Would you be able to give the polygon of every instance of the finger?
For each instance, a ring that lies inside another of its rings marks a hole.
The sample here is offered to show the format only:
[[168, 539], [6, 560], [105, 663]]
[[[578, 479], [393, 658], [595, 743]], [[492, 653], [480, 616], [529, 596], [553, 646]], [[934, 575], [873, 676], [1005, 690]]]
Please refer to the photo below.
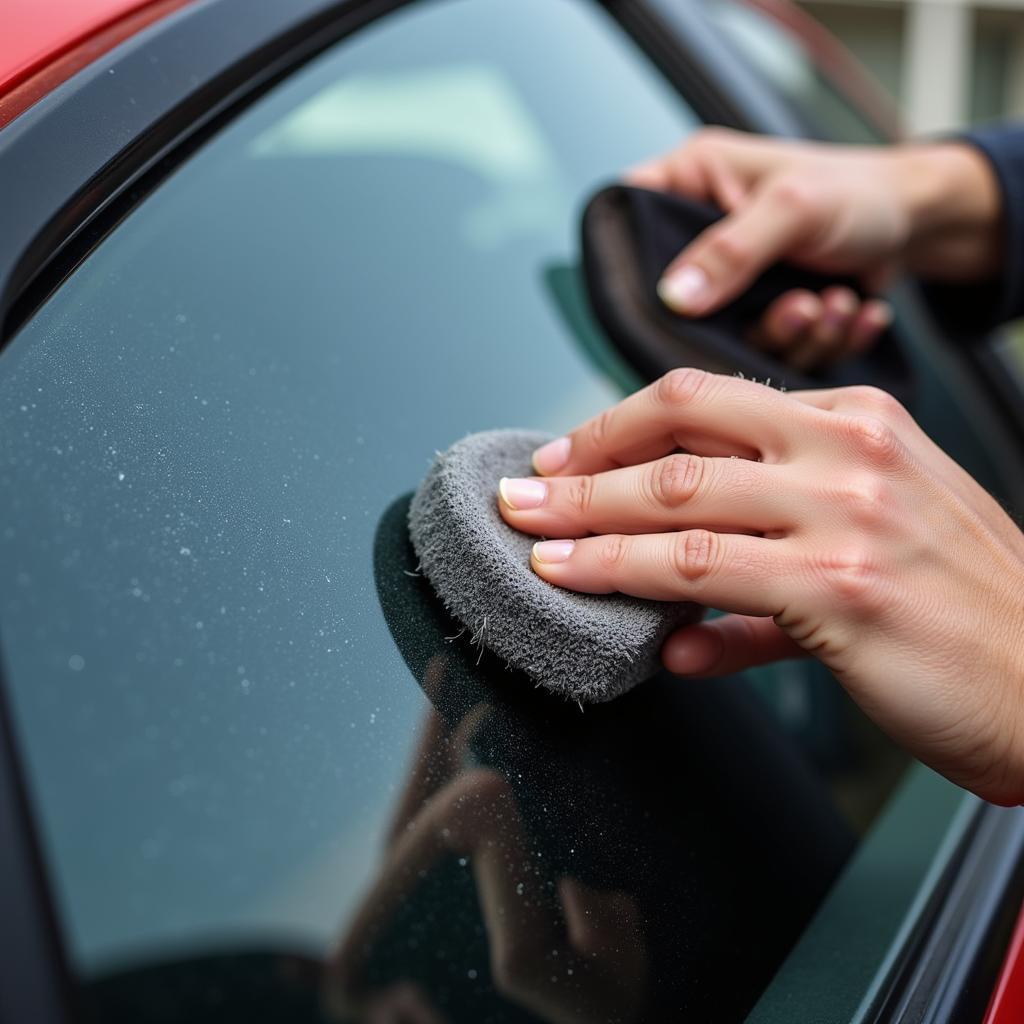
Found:
[[363, 1010], [361, 1019], [366, 1024], [445, 1024], [444, 1020], [430, 1004], [422, 989], [412, 981], [403, 980], [382, 991], [374, 993], [368, 998]]
[[625, 179], [628, 184], [658, 191], [670, 191], [701, 200], [718, 203], [723, 209], [729, 209], [742, 194], [742, 186], [730, 169], [726, 161], [712, 154], [704, 147], [687, 144], [665, 156], [636, 165], [626, 172]]
[[885, 300], [871, 299], [863, 304], [850, 329], [846, 349], [844, 354], [849, 357], [865, 352], [872, 348], [886, 330], [891, 326], [893, 319], [892, 307]]
[[[409, 897], [412, 891], [446, 853], [457, 852], [473, 856], [479, 844], [504, 853], [509, 861], [520, 862], [526, 858], [521, 847], [521, 828], [514, 798], [505, 778], [491, 769], [475, 768], [456, 777], [431, 797], [397, 837], [388, 857], [383, 860], [379, 876], [373, 883], [327, 961], [329, 987], [340, 1006], [348, 1004], [365, 983], [368, 958], [387, 925]], [[532, 908], [504, 893], [511, 912], [533, 913]]]
[[787, 356], [787, 363], [796, 369], [809, 369], [829, 360], [842, 349], [845, 339], [860, 308], [858, 296], [849, 287], [835, 286], [826, 289], [822, 294], [822, 314], [803, 342], [791, 350]]
[[572, 590], [588, 593], [621, 593], [654, 600], [693, 601], [722, 610], [762, 616], [779, 614], [785, 606], [785, 594], [793, 557], [787, 539], [769, 539], [738, 534], [717, 534], [699, 528], [678, 533], [639, 535], [614, 534], [577, 540], [565, 539], [541, 541], [534, 545], [530, 561], [535, 572], [550, 583]]
[[404, 1015], [401, 1019], [409, 1024], [445, 1024], [444, 1020], [436, 1009], [432, 1005], [423, 989], [413, 981], [405, 981], [400, 983], [397, 995], [396, 1004]]
[[671, 179], [666, 162], [662, 158], [635, 165], [626, 170], [623, 174], [623, 179], [626, 184], [640, 188], [645, 188], [657, 191], [668, 191]]
[[865, 272], [861, 276], [861, 281], [865, 291], [870, 294], [877, 294], [885, 292], [898, 280], [902, 268], [898, 261], [886, 260]]
[[[575, 1012], [570, 1019], [580, 1021], [639, 1021], [649, 976], [649, 962], [643, 932], [643, 920], [635, 899], [625, 891], [603, 891], [589, 886], [574, 878], [564, 877], [558, 880], [558, 892], [564, 915], [569, 958], [574, 970], [583, 967], [587, 981], [574, 995]], [[570, 1016], [552, 1016], [544, 1019], [569, 1021]]]
[[790, 658], [806, 657], [806, 653], [778, 627], [771, 618], [746, 616], [732, 614], [679, 630], [667, 639], [662, 650], [662, 661], [667, 669], [677, 675], [707, 677], [736, 673], [748, 668]]
[[565, 918], [567, 938], [571, 948], [582, 955], [595, 957], [622, 952], [622, 947], [625, 942], [634, 947], [640, 947], [640, 915], [635, 901], [627, 892], [598, 890], [589, 886], [577, 879], [567, 876], [558, 881], [558, 890]]
[[791, 183], [778, 182], [751, 193], [747, 201], [733, 212], [701, 233], [666, 269], [658, 286], [659, 295], [668, 307], [683, 315], [700, 316], [713, 312], [744, 291], [763, 270], [785, 256], [813, 233], [815, 226], [813, 207]]
[[448, 745], [450, 749], [449, 755], [456, 766], [461, 768], [472, 743], [493, 713], [493, 706], [485, 701], [480, 701], [472, 706], [459, 722], [452, 732]]
[[384, 998], [371, 1002], [364, 1012], [365, 1024], [403, 1024], [402, 1020], [397, 1009], [391, 999], [386, 996]]
[[769, 351], [784, 352], [802, 341], [817, 324], [821, 317], [823, 309], [821, 299], [814, 293], [804, 289], [796, 289], [781, 296], [770, 304], [754, 332], [752, 340], [760, 347]]
[[902, 429], [914, 423], [909, 411], [892, 395], [880, 388], [869, 385], [855, 385], [840, 387], [801, 390], [788, 393], [795, 402], [817, 408], [829, 413], [851, 416], [868, 416], [881, 421], [892, 427]]
[[540, 536], [578, 538], [590, 534], [623, 533], [638, 534], [663, 532], [699, 526], [716, 531], [774, 533], [790, 530], [800, 518], [795, 486], [786, 468], [733, 458], [705, 458], [690, 454], [674, 454], [646, 464], [582, 476], [526, 479], [503, 478], [499, 486], [499, 509], [505, 521], [518, 530]]
[[780, 461], [807, 433], [818, 416], [809, 405], [793, 402], [788, 395], [755, 382], [689, 368], [674, 370], [583, 425], [569, 435], [551, 442], [534, 452], [533, 463], [539, 475], [591, 473], [652, 460], [680, 448], [703, 455], [717, 454], [707, 450], [709, 441], [721, 448], [723, 443], [735, 449], [729, 453], [767, 462]]
[[719, 128], [696, 131], [683, 145], [660, 157], [641, 165], [645, 168], [655, 167], [662, 183], [659, 187], [699, 199], [714, 200], [725, 209], [731, 209], [735, 201], [742, 198], [759, 179], [789, 159], [786, 144], [776, 140], [765, 140], [755, 135]]
[[[410, 764], [408, 778], [398, 800], [392, 821], [386, 832], [386, 843], [390, 846], [427, 800], [449, 778], [454, 774], [456, 764], [450, 753], [449, 728], [433, 708], [428, 708]], [[428, 665], [427, 675], [432, 671]]]
[[728, 162], [720, 157], [715, 156], [707, 158], [704, 165], [708, 191], [712, 200], [726, 213], [732, 213], [742, 205], [747, 196], [747, 191], [738, 176], [734, 174]]

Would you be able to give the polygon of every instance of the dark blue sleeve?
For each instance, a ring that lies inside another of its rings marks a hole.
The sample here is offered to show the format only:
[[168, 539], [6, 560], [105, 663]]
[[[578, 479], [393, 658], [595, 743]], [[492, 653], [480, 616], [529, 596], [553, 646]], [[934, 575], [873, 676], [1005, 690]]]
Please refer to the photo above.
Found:
[[1024, 125], [996, 125], [962, 133], [956, 138], [975, 147], [988, 159], [995, 173], [1003, 200], [1004, 257], [1001, 271], [993, 281], [971, 286], [936, 285], [925, 289], [931, 305], [945, 325], [957, 333], [969, 334], [983, 332], [1005, 322], [1024, 316]]
[[999, 323], [1024, 316], [1024, 125], [987, 127], [967, 133], [962, 137], [981, 151], [993, 166], [1003, 195], [1005, 243], [1004, 264], [998, 289], [996, 305], [993, 310], [994, 320]]

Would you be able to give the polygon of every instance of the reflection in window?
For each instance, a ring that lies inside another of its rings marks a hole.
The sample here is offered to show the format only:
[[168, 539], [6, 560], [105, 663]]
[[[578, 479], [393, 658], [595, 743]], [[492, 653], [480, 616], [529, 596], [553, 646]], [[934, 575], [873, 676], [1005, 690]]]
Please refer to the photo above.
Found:
[[570, 201], [555, 156], [509, 80], [491, 66], [469, 63], [381, 75], [369, 73], [350, 77], [317, 95], [252, 143], [253, 152], [261, 156], [393, 153], [442, 161], [469, 169], [488, 185], [488, 194], [461, 215], [460, 226], [465, 243], [478, 249], [494, 249], [525, 233], [545, 232]]
[[[316, 969], [378, 869], [386, 823], [428, 703], [383, 620], [372, 570], [372, 542], [382, 510], [419, 481], [433, 452], [472, 430], [515, 424], [558, 432], [604, 407], [621, 393], [596, 333], [586, 344], [562, 302], [576, 300], [576, 219], [584, 196], [623, 167], [677, 142], [696, 124], [693, 115], [599, 7], [577, 0], [478, 0], [409, 5], [344, 41], [271, 91], [203, 146], [113, 231], [15, 338], [0, 360], [0, 485], [6, 498], [0, 530], [0, 602], [6, 675], [72, 963], [80, 977], [139, 994], [132, 1021], [144, 1021], [172, 998], [176, 978], [243, 978], [232, 991], [256, 1003], [289, 958]], [[165, 969], [165, 990], [140, 980]]]

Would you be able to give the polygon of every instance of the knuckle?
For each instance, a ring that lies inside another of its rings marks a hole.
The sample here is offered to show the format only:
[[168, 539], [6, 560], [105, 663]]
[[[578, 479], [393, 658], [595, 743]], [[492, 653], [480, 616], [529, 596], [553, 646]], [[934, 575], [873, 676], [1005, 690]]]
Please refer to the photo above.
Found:
[[827, 559], [823, 567], [826, 577], [828, 588], [833, 598], [842, 605], [855, 611], [866, 612], [874, 610], [881, 596], [882, 580], [877, 564], [870, 551], [864, 547], [853, 547], [835, 553]]
[[589, 422], [586, 428], [588, 441], [596, 450], [603, 450], [611, 433], [613, 418], [613, 409], [607, 409]]
[[593, 503], [594, 485], [594, 478], [588, 474], [579, 477], [573, 481], [568, 490], [566, 498], [571, 511], [582, 517], [589, 515]]
[[673, 557], [675, 570], [680, 577], [687, 582], [697, 582], [709, 576], [714, 570], [718, 556], [719, 542], [715, 534], [706, 530], [699, 529], [687, 531], [677, 534], [674, 544]]
[[716, 152], [724, 143], [728, 142], [732, 134], [730, 130], [720, 126], [705, 126], [694, 133], [689, 144], [690, 149], [699, 153], [710, 152]]
[[704, 460], [697, 456], [686, 454], [673, 454], [652, 464], [650, 475], [651, 479], [651, 491], [655, 504], [671, 508], [692, 500], [697, 494], [701, 485], [704, 467]]
[[439, 820], [443, 820], [448, 832], [446, 843], [450, 848], [470, 851], [481, 835], [492, 832], [494, 824], [508, 808], [510, 800], [514, 800], [509, 784], [505, 778], [492, 769], [478, 769], [469, 772], [448, 788], [439, 804]]
[[712, 260], [727, 269], [740, 269], [749, 265], [755, 257], [755, 251], [748, 238], [730, 230], [723, 229], [716, 232], [709, 238], [706, 251]]
[[842, 488], [839, 495], [839, 504], [847, 518], [856, 525], [869, 529], [880, 525], [887, 520], [890, 506], [891, 489], [887, 482], [874, 476], [868, 475], [848, 482]]
[[876, 416], [853, 416], [846, 420], [844, 429], [848, 441], [857, 455], [869, 464], [883, 468], [895, 466], [903, 461], [904, 448], [894, 429]]
[[868, 414], [889, 422], [898, 422], [908, 415], [906, 409], [894, 396], [880, 388], [869, 385], [850, 387], [847, 391], [853, 405]]
[[596, 561], [601, 568], [613, 574], [622, 568], [628, 558], [629, 540], [625, 535], [617, 534], [611, 534], [603, 537], [597, 546], [596, 555]]
[[777, 180], [772, 188], [772, 201], [800, 219], [812, 217], [817, 211], [819, 206], [819, 193], [817, 184], [813, 180], [803, 177], [784, 177]]
[[705, 371], [691, 367], [683, 367], [671, 370], [658, 380], [655, 386], [655, 398], [662, 405], [672, 409], [692, 403], [706, 388], [711, 375]]

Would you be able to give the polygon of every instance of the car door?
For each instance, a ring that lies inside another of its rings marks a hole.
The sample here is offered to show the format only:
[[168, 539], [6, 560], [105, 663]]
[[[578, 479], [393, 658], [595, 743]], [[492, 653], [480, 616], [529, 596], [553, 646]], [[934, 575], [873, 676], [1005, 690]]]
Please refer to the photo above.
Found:
[[[714, 31], [693, 15], [662, 23], [649, 5], [554, 0], [361, 5], [364, 23], [351, 31], [351, 4], [276, 30], [277, 66], [250, 60], [258, 86], [194, 104], [183, 140], [142, 132], [130, 141], [139, 176], [130, 190], [92, 203], [91, 226], [24, 278], [8, 311], [12, 335], [0, 362], [3, 517], [0, 598], [6, 699], [45, 889], [77, 1011], [103, 1019], [557, 1021], [742, 1020], [758, 1001], [780, 998], [771, 981], [818, 911], [833, 944], [850, 937], [827, 923], [829, 907], [850, 906], [848, 879], [886, 877], [855, 909], [872, 911], [860, 945], [843, 945], [850, 986], [836, 992], [824, 962], [802, 986], [839, 1020], [875, 977], [942, 853], [977, 826], [978, 803], [902, 757], [827, 680], [790, 665], [761, 678], [695, 686], [660, 677], [612, 705], [580, 709], [534, 691], [459, 635], [418, 576], [404, 536], [403, 506], [435, 452], [471, 430], [507, 425], [561, 431], [641, 383], [590, 318], [580, 284], [575, 224], [585, 196], [630, 163], [671, 146], [715, 113], [788, 106], [769, 86], [748, 90], [745, 65], [686, 58], [689, 31]], [[231, 4], [212, 4], [181, 16], [89, 76], [91, 102], [122, 100], [126, 76], [212, 36], [207, 28]], [[1005, 478], [948, 379], [938, 372], [920, 412], [997, 485]], [[1, 161], [61, 113], [57, 103], [25, 114]]]

